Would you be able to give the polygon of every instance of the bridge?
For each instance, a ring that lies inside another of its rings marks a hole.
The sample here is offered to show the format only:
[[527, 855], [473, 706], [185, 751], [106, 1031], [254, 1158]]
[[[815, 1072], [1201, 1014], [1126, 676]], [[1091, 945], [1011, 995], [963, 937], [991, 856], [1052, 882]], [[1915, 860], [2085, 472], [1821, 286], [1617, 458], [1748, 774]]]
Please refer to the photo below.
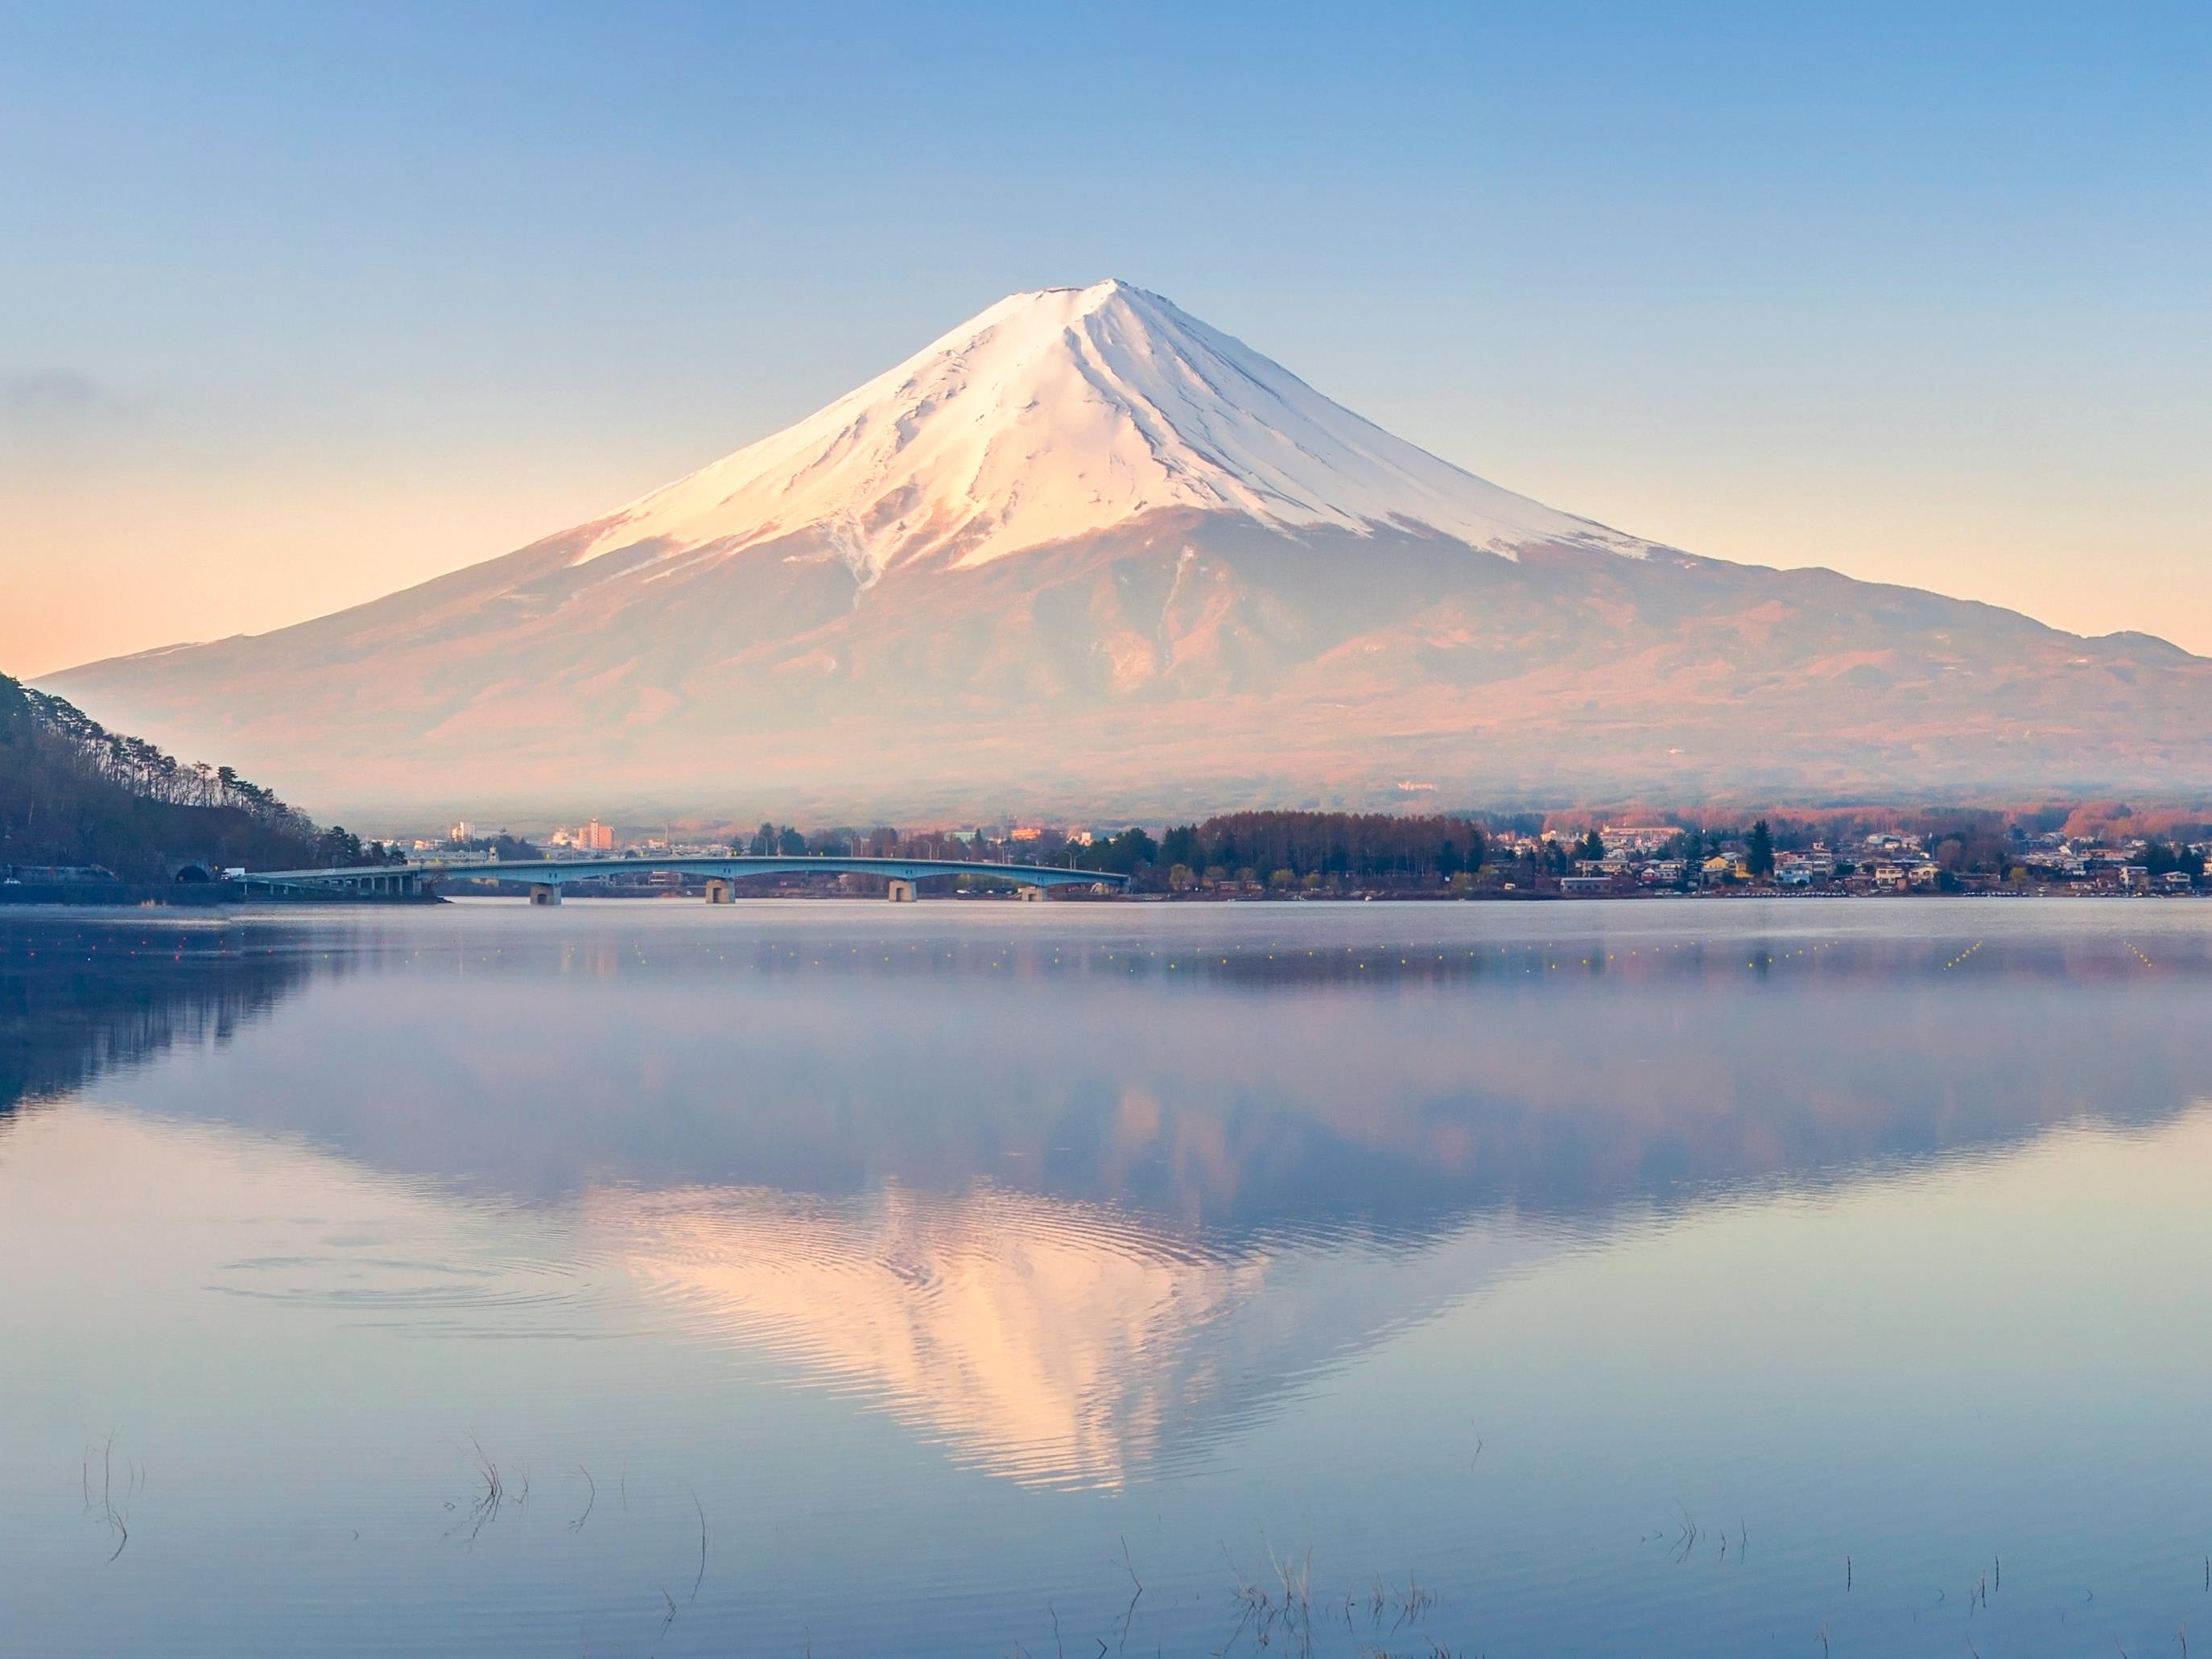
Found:
[[625, 856], [620, 858], [473, 862], [419, 860], [404, 864], [240, 873], [233, 877], [250, 893], [341, 892], [364, 896], [419, 896], [451, 882], [501, 881], [526, 884], [533, 904], [557, 904], [567, 884], [629, 878], [662, 871], [704, 879], [708, 904], [732, 902], [737, 881], [750, 877], [790, 874], [856, 873], [883, 878], [891, 902], [914, 902], [919, 882], [934, 878], [967, 876], [1011, 884], [1021, 898], [1042, 899], [1047, 889], [1057, 886], [1127, 887], [1127, 875], [1041, 866], [939, 860], [817, 855]]

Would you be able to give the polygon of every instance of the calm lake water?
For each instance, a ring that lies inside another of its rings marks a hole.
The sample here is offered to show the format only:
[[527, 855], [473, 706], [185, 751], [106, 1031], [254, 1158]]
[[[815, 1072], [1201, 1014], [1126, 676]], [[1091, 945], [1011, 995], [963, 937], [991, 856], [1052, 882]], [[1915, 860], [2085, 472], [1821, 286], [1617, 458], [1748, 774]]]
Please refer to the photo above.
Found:
[[1257, 1653], [2175, 1655], [2184, 1625], [2212, 1652], [2212, 912], [2187, 902], [1897, 902], [1405, 906], [570, 902], [198, 916], [0, 911], [0, 1641], [8, 1654], [1054, 1655]]

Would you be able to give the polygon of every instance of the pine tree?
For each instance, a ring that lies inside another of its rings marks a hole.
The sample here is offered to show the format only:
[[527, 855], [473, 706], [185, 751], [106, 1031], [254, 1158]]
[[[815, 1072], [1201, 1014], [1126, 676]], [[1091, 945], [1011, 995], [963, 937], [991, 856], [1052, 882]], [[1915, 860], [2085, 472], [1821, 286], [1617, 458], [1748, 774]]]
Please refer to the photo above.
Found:
[[1771, 877], [1775, 864], [1772, 839], [1767, 822], [1761, 818], [1754, 822], [1747, 839], [1746, 866], [1750, 874], [1756, 878]]

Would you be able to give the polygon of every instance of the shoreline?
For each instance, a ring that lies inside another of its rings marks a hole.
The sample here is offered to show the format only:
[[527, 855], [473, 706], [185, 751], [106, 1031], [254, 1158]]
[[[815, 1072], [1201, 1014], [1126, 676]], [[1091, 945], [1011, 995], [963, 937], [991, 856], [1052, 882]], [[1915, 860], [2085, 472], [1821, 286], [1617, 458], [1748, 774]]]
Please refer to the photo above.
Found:
[[[1612, 903], [1706, 900], [1735, 902], [1765, 901], [1891, 902], [1903, 901], [2191, 901], [2212, 894], [2103, 891], [2081, 892], [1988, 890], [1870, 893], [1744, 888], [1592, 894], [1537, 890], [1450, 895], [1388, 890], [1326, 895], [1069, 894], [1048, 902], [1092, 905], [1273, 905]], [[0, 908], [130, 910], [159, 908], [222, 911], [278, 908], [416, 908], [502, 898], [518, 902], [521, 895], [471, 894], [458, 900], [436, 892], [415, 895], [295, 894], [247, 896], [230, 883], [159, 886], [126, 884], [0, 886]], [[567, 903], [705, 903], [703, 894], [661, 890], [565, 895]], [[882, 904], [880, 895], [769, 890], [740, 896], [741, 902]], [[1018, 903], [1008, 893], [931, 894], [921, 902]]]

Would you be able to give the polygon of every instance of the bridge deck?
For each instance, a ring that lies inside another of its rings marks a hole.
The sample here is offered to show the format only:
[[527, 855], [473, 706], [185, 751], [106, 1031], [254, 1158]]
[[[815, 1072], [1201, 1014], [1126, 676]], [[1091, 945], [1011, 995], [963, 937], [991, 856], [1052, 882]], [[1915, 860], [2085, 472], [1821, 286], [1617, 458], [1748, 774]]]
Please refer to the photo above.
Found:
[[413, 891], [428, 885], [455, 881], [507, 881], [538, 886], [562, 886], [570, 883], [619, 879], [653, 872], [672, 872], [703, 878], [734, 881], [750, 876], [800, 873], [861, 873], [907, 883], [950, 876], [967, 876], [1036, 887], [1084, 884], [1127, 885], [1127, 875], [1032, 865], [873, 857], [731, 855], [721, 857], [624, 857], [617, 859], [465, 863], [421, 860], [392, 865], [248, 872], [241, 878], [250, 885], [350, 887]]

